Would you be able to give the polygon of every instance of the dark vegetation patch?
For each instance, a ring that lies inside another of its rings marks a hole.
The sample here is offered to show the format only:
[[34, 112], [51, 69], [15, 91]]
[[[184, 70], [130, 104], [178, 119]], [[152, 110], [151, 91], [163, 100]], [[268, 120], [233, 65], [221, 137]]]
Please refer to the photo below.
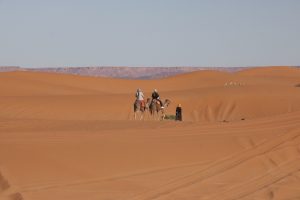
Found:
[[175, 120], [176, 116], [174, 115], [166, 115], [165, 118], [167, 120]]

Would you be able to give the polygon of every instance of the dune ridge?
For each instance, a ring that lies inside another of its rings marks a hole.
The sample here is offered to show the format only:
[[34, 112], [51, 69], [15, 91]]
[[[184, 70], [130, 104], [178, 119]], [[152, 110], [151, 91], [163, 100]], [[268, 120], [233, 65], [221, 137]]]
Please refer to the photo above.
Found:
[[[72, 75], [32, 72], [6, 72], [0, 74], [2, 83], [0, 87], [2, 95], [0, 106], [4, 117], [33, 119], [34, 117], [48, 119], [93, 119], [110, 120], [114, 119], [125, 120], [132, 119], [132, 105], [136, 88], [143, 88], [147, 97], [151, 97], [151, 91], [155, 88], [159, 89], [163, 99], [169, 98], [173, 102], [168, 110], [169, 114], [173, 113], [178, 102], [184, 106], [185, 114], [185, 120], [192, 121], [231, 121], [276, 115], [300, 110], [299, 102], [300, 98], [299, 88], [293, 87], [299, 82], [300, 70], [296, 68], [274, 68], [252, 69], [232, 74], [224, 72], [204, 71], [190, 73], [159, 80], [144, 81], [140, 80], [126, 80], [107, 78], [80, 77]], [[43, 111], [44, 106], [52, 107], [51, 112]], [[114, 104], [114, 109], [109, 109], [108, 104]], [[99, 114], [99, 110], [107, 115]], [[266, 76], [259, 75], [265, 72]], [[281, 73], [285, 75], [279, 77]]]

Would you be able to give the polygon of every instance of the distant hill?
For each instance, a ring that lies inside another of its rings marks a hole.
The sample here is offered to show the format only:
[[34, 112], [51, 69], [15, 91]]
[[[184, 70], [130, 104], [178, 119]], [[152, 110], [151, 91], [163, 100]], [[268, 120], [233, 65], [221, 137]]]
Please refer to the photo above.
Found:
[[48, 72], [61, 73], [79, 75], [86, 76], [107, 77], [129, 79], [153, 79], [162, 78], [195, 71], [204, 70], [217, 70], [222, 71], [233, 72], [245, 69], [245, 67], [113, 67], [109, 66], [97, 67], [68, 67], [46, 68], [23, 68], [16, 66], [0, 66], [0, 72], [11, 71], [29, 71]]
[[[177, 67], [123, 67], [103, 66], [97, 67], [99, 66], [87, 67], [68, 67], [46, 68], [24, 68], [17, 66], [0, 66], [0, 72], [17, 71], [34, 71], [43, 72], [60, 73], [78, 75], [84, 76], [107, 77], [127, 79], [155, 79], [167, 77], [176, 75], [186, 73], [203, 70], [213, 70], [229, 72], [235, 72], [240, 71], [245, 69], [256, 68], [254, 67], [183, 67], [185, 66]], [[293, 66], [299, 68], [299, 66]]]
[[0, 72], [16, 71], [18, 71], [22, 69], [21, 67], [17, 66], [0, 66]]

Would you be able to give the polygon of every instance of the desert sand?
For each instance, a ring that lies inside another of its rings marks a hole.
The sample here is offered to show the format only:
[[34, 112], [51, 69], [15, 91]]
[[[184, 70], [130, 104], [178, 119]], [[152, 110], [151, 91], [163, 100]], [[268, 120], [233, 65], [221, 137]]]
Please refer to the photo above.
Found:
[[[199, 71], [157, 80], [127, 80], [107, 78], [84, 77], [51, 73], [29, 72], [0, 72], [0, 200], [181, 200], [229, 200], [233, 199], [258, 200], [300, 199], [300, 87], [295, 86], [300, 83], [300, 69], [287, 67], [266, 67], [245, 70], [234, 73], [211, 71]], [[144, 120], [133, 120], [133, 108], [134, 94], [137, 88], [142, 88], [148, 98], [154, 88], [158, 89], [163, 100], [167, 98], [173, 103], [165, 110], [168, 115], [174, 114], [176, 105], [180, 103], [183, 109], [183, 123], [169, 120], [157, 121], [146, 115]]]

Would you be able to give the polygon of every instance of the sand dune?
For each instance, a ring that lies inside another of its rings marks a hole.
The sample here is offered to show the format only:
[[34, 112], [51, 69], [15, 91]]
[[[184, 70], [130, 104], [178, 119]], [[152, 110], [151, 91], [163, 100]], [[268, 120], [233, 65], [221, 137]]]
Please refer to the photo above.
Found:
[[[161, 200], [236, 199], [250, 200], [255, 199], [300, 199], [300, 148], [300, 88], [294, 86], [300, 82], [300, 69], [284, 67], [268, 67], [247, 70], [231, 74], [226, 72], [204, 71], [190, 73], [158, 80], [123, 80], [119, 79], [84, 77], [69, 75], [32, 72], [8, 72], [0, 73], [0, 199], [48, 200], [83, 199]], [[142, 88], [148, 97], [155, 87], [159, 90], [163, 99], [169, 98], [172, 102], [165, 112], [169, 115], [174, 114], [176, 104], [181, 103], [183, 107], [184, 122], [164, 121], [156, 121], [147, 116], [144, 121], [133, 120], [132, 105], [136, 88]]]
[[[132, 118], [132, 105], [135, 88], [142, 88], [149, 98], [154, 87], [160, 90], [163, 99], [168, 98], [173, 102], [167, 110], [168, 114], [174, 114], [175, 106], [179, 103], [183, 104], [185, 120], [194, 121], [232, 121], [265, 117], [300, 110], [299, 98], [300, 98], [299, 88], [293, 87], [299, 82], [300, 70], [295, 68], [265, 68], [263, 69], [248, 70], [234, 74], [211, 71], [203, 71], [186, 74], [159, 80], [142, 81], [132, 80], [120, 80], [116, 79], [83, 77], [69, 75], [25, 72], [17, 72], [1, 73], [0, 86], [2, 98], [0, 100], [0, 117], [11, 118], [32, 119], [36, 118], [43, 119], [58, 119], [117, 120], [126, 120]], [[284, 76], [279, 76], [281, 72]], [[276, 71], [271, 73], [268, 71]]]

